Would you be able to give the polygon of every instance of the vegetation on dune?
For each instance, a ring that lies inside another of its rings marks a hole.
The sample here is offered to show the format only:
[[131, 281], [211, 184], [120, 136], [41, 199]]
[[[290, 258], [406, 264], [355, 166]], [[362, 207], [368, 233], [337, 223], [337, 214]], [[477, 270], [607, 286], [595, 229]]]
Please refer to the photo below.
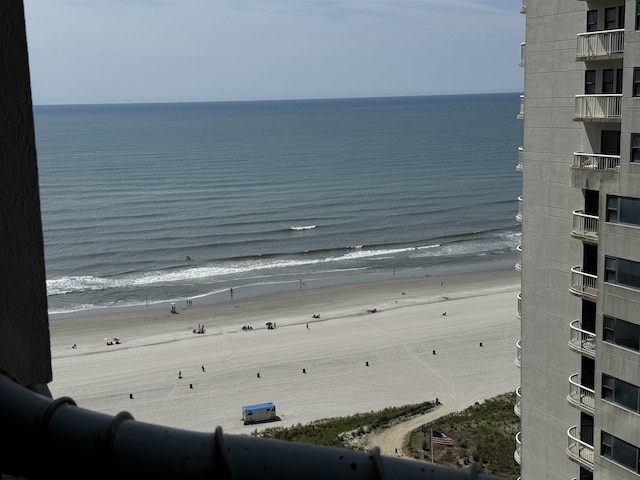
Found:
[[[431, 429], [442, 432], [454, 440], [454, 446], [433, 445], [433, 459], [435, 464], [465, 469], [470, 463], [478, 463], [486, 473], [514, 480], [520, 476], [520, 468], [513, 458], [515, 447], [515, 436], [520, 428], [520, 420], [513, 412], [515, 393], [509, 393], [486, 400], [482, 404], [478, 403], [461, 412], [442, 417], [415, 430], [410, 433], [408, 443], [404, 448], [404, 454], [419, 460], [431, 461]], [[277, 427], [253, 432], [252, 436], [271, 438], [336, 447], [358, 448], [359, 440], [366, 434], [427, 412], [435, 407], [435, 402], [427, 402], [420, 404], [388, 408], [378, 412], [362, 413], [351, 416], [320, 420], [303, 425], [299, 424], [289, 428]]]
[[515, 436], [520, 428], [520, 420], [513, 412], [515, 392], [492, 398], [458, 413], [447, 415], [412, 432], [405, 450], [406, 454], [415, 458], [431, 461], [431, 429], [441, 432], [454, 440], [454, 446], [433, 445], [433, 455], [434, 463], [448, 466], [463, 467], [473, 463], [479, 464], [484, 472], [505, 478], [516, 479], [520, 476], [520, 468], [513, 458], [515, 447]]
[[373, 430], [386, 427], [404, 419], [425, 413], [432, 409], [436, 405], [432, 400], [424, 403], [399, 407], [391, 407], [377, 412], [361, 413], [350, 416], [319, 420], [304, 425], [300, 424], [288, 428], [280, 427], [269, 428], [258, 432], [257, 430], [252, 433], [253, 436], [271, 438], [336, 447], [354, 448], [353, 439], [359, 437]]

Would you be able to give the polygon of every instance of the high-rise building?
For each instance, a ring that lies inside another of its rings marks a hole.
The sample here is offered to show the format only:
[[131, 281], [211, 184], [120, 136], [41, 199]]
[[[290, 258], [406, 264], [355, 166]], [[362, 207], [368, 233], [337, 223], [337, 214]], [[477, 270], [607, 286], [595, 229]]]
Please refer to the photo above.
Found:
[[517, 410], [521, 416], [521, 431], [517, 436], [514, 457], [521, 465], [522, 480], [640, 479], [640, 0], [524, 0], [520, 10], [527, 16], [521, 63], [524, 68], [524, 90], [519, 117], [523, 119], [524, 135], [517, 168], [523, 173], [523, 188], [517, 217], [522, 221], [522, 243], [517, 266], [521, 271], [521, 296], [517, 304], [522, 327], [516, 362], [522, 367]]

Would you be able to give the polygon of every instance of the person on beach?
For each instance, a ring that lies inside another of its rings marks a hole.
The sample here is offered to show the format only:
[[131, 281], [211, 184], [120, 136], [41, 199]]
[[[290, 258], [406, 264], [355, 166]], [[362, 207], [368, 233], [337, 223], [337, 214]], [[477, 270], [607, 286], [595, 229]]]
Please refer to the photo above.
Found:
[[205, 372], [206, 371], [204, 365], [201, 366], [202, 372]]
[[230, 297], [232, 300], [233, 298], [233, 288], [231, 288], [229, 289]]

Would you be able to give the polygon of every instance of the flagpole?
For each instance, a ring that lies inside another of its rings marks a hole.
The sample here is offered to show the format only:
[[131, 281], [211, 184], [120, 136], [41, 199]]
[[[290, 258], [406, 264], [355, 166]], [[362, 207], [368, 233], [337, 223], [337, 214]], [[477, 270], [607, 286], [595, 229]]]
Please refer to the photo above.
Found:
[[431, 448], [431, 461], [432, 465], [434, 463], [433, 446], [433, 429], [431, 429]]

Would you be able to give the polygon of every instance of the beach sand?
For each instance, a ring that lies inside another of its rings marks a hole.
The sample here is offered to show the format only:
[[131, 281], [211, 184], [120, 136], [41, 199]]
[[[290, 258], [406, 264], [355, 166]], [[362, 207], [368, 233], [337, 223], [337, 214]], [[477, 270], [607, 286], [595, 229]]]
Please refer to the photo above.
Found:
[[[248, 434], [257, 428], [283, 426], [437, 399], [455, 412], [484, 399], [516, 389], [520, 374], [514, 363], [520, 324], [516, 316], [520, 274], [511, 270], [450, 276], [403, 279], [330, 287], [297, 289], [283, 293], [244, 299], [240, 291], [226, 302], [200, 306], [197, 299], [189, 309], [184, 302], [177, 304], [177, 314], [170, 313], [169, 304], [127, 311], [111, 310], [86, 316], [52, 317], [50, 321], [53, 379], [49, 386], [54, 397], [71, 396], [80, 407], [112, 415], [128, 410], [136, 420], [195, 431], [213, 431], [218, 424], [227, 433]], [[281, 421], [245, 427], [241, 419], [241, 405], [274, 401]], [[121, 337], [120, 345], [106, 346], [105, 337]], [[206, 334], [193, 334], [199, 323], [206, 325]], [[266, 322], [275, 322], [276, 329], [267, 329]], [[243, 325], [252, 325], [252, 331], [242, 331]]]

